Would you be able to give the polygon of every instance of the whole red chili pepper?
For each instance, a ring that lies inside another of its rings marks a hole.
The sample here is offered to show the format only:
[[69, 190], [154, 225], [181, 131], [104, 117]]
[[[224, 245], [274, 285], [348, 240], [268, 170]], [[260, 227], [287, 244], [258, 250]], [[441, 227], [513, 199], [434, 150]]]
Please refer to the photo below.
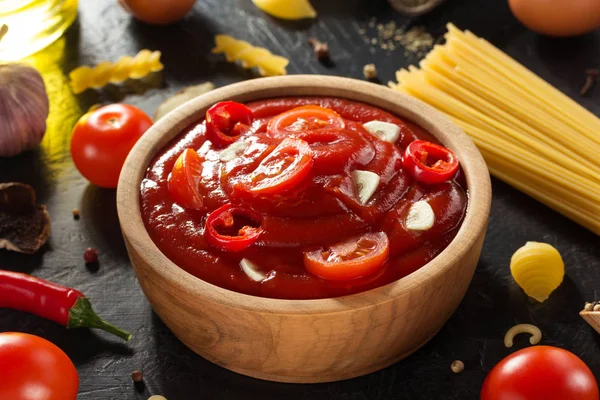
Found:
[[115, 335], [127, 341], [131, 339], [131, 334], [110, 324], [99, 317], [94, 311], [89, 300], [79, 291], [43, 280], [26, 274], [0, 270], [0, 308], [7, 308], [31, 313], [58, 323], [69, 328], [99, 328]]

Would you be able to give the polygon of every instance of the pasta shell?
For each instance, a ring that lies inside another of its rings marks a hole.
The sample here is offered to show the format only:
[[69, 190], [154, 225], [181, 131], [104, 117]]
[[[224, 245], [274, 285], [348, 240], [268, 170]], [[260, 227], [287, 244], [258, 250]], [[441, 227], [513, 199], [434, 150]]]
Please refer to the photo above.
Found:
[[554, 290], [559, 287], [563, 280], [564, 276], [564, 263], [559, 252], [552, 246], [546, 243], [532, 242], [527, 242], [524, 246], [517, 250], [512, 256], [510, 266], [512, 275], [516, 282], [525, 292], [529, 296], [540, 302], [545, 301]]
[[314, 18], [318, 15], [308, 0], [253, 0], [253, 2], [261, 11], [278, 18], [289, 20], [296, 20], [308, 18]]

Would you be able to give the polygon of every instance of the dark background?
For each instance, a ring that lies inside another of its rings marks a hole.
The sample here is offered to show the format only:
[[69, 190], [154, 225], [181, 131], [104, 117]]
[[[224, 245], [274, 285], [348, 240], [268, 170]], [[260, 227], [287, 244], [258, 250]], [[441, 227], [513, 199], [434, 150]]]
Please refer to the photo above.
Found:
[[[436, 38], [443, 34], [448, 21], [484, 37], [600, 116], [600, 87], [588, 99], [579, 96], [586, 68], [600, 66], [600, 31], [574, 39], [550, 39], [525, 30], [512, 16], [504, 0], [451, 0], [423, 18], [411, 20], [396, 13], [382, 0], [312, 0], [320, 16], [314, 22], [292, 23], [280, 22], [261, 13], [249, 0], [199, 0], [192, 13], [179, 23], [168, 27], [150, 26], [134, 21], [113, 0], [80, 0], [80, 15], [66, 36], [36, 57], [47, 83], [52, 102], [47, 134], [40, 149], [10, 159], [0, 159], [0, 182], [19, 181], [33, 185], [52, 216], [53, 232], [49, 243], [36, 255], [22, 255], [0, 250], [0, 268], [26, 272], [80, 289], [91, 298], [98, 312], [112, 322], [132, 331], [135, 338], [126, 344], [100, 331], [68, 330], [38, 317], [0, 309], [0, 331], [21, 331], [43, 336], [60, 346], [74, 360], [80, 375], [80, 399], [146, 399], [151, 394], [162, 394], [170, 400], [191, 399], [476, 399], [488, 370], [512, 351], [503, 347], [503, 334], [516, 323], [534, 323], [544, 332], [542, 343], [563, 347], [579, 355], [600, 379], [600, 337], [577, 315], [586, 300], [600, 299], [600, 249], [598, 237], [498, 180], [493, 179], [493, 203], [488, 233], [480, 262], [472, 284], [461, 306], [442, 331], [426, 346], [402, 362], [374, 374], [347, 381], [327, 384], [299, 385], [272, 383], [241, 376], [209, 363], [183, 346], [154, 314], [139, 287], [125, 251], [115, 210], [115, 192], [90, 186], [75, 170], [69, 155], [70, 130], [78, 117], [93, 104], [119, 101], [134, 104], [152, 115], [160, 102], [183, 86], [211, 80], [218, 86], [254, 77], [254, 73], [225, 62], [222, 56], [210, 54], [214, 33], [227, 33], [250, 41], [290, 58], [289, 73], [318, 73], [361, 78], [364, 63], [375, 62], [382, 82], [393, 79], [395, 69], [419, 61], [399, 49], [391, 53], [365, 43], [360, 30], [375, 36], [368, 24], [374, 17], [377, 24], [389, 21], [422, 25]], [[121, 87], [111, 86], [101, 92], [89, 91], [76, 97], [70, 92], [64, 73], [82, 64], [92, 64], [135, 53], [143, 47], [163, 51], [164, 71], [146, 80]], [[567, 277], [561, 287], [544, 304], [531, 304], [509, 275], [509, 259], [515, 250], [530, 240], [552, 243], [561, 251], [566, 264]], [[329, 68], [316, 62], [306, 38], [313, 35], [329, 43], [335, 66]], [[87, 246], [99, 248], [101, 261], [98, 270], [85, 267], [82, 256]], [[129, 375], [136, 368], [144, 371], [146, 386], [137, 392]], [[458, 376], [450, 371], [450, 363], [457, 358], [464, 361], [467, 369]], [[528, 346], [527, 335], [517, 337], [515, 349]], [[74, 221], [71, 209], [80, 208], [81, 220]]]

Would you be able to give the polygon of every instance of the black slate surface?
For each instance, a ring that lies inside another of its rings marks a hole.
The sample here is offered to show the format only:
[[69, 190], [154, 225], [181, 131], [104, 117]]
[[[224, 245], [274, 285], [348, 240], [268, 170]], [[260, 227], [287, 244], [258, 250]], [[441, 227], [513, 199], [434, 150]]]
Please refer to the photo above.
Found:
[[[146, 399], [152, 394], [162, 394], [170, 400], [191, 399], [462, 399], [477, 399], [483, 380], [494, 364], [511, 352], [501, 344], [505, 330], [517, 323], [535, 323], [544, 333], [543, 343], [563, 347], [581, 356], [600, 380], [600, 337], [577, 315], [586, 300], [600, 299], [600, 249], [598, 237], [498, 180], [493, 180], [493, 206], [486, 242], [474, 280], [461, 306], [442, 331], [426, 346], [404, 361], [379, 372], [349, 381], [312, 385], [296, 385], [265, 382], [231, 373], [202, 359], [179, 342], [152, 311], [136, 281], [121, 238], [115, 207], [115, 192], [90, 186], [76, 171], [69, 156], [70, 129], [75, 121], [91, 104], [118, 101], [134, 104], [152, 114], [160, 102], [183, 86], [210, 80], [219, 86], [256, 76], [224, 61], [222, 57], [209, 54], [214, 33], [228, 33], [267, 47], [275, 53], [290, 57], [289, 73], [318, 73], [362, 78], [362, 66], [368, 62], [376, 62], [382, 82], [388, 82], [396, 69], [419, 60], [401, 51], [387, 52], [364, 42], [359, 33], [374, 17], [380, 24], [391, 20], [425, 26], [436, 38], [443, 34], [448, 21], [483, 36], [600, 116], [600, 89], [587, 99], [579, 96], [586, 68], [600, 66], [600, 31], [574, 39], [547, 39], [526, 30], [512, 16], [504, 0], [451, 0], [425, 17], [410, 20], [392, 11], [384, 0], [312, 0], [320, 16], [315, 22], [297, 23], [280, 22], [261, 13], [247, 0], [199, 0], [193, 12], [180, 23], [167, 27], [154, 27], [134, 21], [111, 0], [81, 0], [79, 18], [66, 35], [42, 55], [44, 74], [53, 102], [47, 135], [39, 150], [0, 161], [0, 182], [19, 181], [34, 185], [40, 201], [47, 204], [54, 223], [50, 242], [33, 257], [0, 250], [0, 268], [26, 272], [80, 289], [90, 297], [101, 316], [134, 332], [134, 339], [126, 344], [104, 333], [85, 330], [68, 331], [51, 322], [10, 310], [0, 310], [0, 331], [21, 331], [40, 335], [59, 345], [74, 360], [80, 375], [80, 399]], [[89, 91], [75, 98], [70, 92], [64, 73], [81, 64], [94, 64], [136, 52], [142, 48], [161, 49], [166, 70], [148, 80], [121, 88], [111, 87], [100, 93]], [[566, 261], [567, 276], [561, 287], [543, 305], [532, 305], [511, 279], [508, 267], [511, 254], [528, 240], [544, 241], [557, 246]], [[329, 42], [335, 66], [329, 68], [316, 62], [306, 40], [313, 35]], [[100, 249], [99, 269], [87, 269], [81, 256], [88, 245]], [[140, 391], [134, 388], [129, 374], [135, 369], [143, 369], [146, 385]], [[449, 367], [454, 358], [464, 360], [467, 369], [460, 375], [453, 374]], [[528, 346], [527, 337], [517, 337], [515, 349]], [[80, 208], [81, 220], [74, 221], [71, 209]]]

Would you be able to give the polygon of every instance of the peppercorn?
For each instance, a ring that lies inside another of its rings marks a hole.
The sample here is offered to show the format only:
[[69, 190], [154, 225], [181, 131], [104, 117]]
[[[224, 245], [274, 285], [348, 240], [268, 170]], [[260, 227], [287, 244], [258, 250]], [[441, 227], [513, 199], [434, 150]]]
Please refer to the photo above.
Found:
[[454, 360], [451, 365], [451, 369], [454, 373], [458, 374], [462, 372], [462, 370], [463, 372], [465, 367], [463, 362], [459, 360]]
[[377, 70], [375, 64], [370, 63], [372, 64], [366, 64], [363, 68], [363, 74], [366, 79], [371, 80], [376, 78], [377, 76]]
[[131, 375], [133, 381], [137, 383], [142, 382], [143, 378], [143, 373], [139, 370], [135, 370]]
[[97, 263], [99, 254], [97, 249], [93, 248], [90, 247], [85, 250], [84, 255], [84, 260], [86, 264]]

